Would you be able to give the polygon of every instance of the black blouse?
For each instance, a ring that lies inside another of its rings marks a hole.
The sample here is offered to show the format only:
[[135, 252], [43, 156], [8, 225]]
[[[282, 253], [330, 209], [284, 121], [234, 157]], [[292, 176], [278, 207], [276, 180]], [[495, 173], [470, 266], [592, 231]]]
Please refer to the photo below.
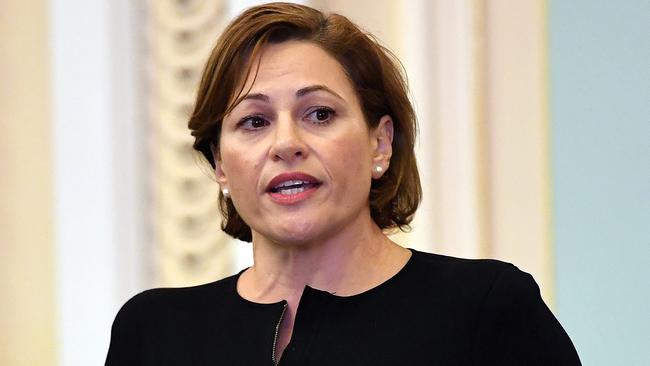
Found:
[[[337, 365], [442, 365], [580, 365], [579, 358], [569, 337], [541, 299], [538, 287], [530, 275], [509, 264], [493, 260], [468, 260], [420, 252], [412, 250], [413, 254], [403, 269], [381, 285], [355, 296], [341, 297], [306, 286], [299, 303], [291, 340], [278, 364], [282, 366]], [[143, 365], [211, 365], [274, 365], [273, 355], [277, 329], [286, 306], [286, 301], [269, 304], [254, 303], [242, 298], [235, 290], [239, 274], [208, 284], [186, 288], [168, 288], [149, 290], [135, 296], [122, 307], [115, 319], [106, 364], [112, 366]]]

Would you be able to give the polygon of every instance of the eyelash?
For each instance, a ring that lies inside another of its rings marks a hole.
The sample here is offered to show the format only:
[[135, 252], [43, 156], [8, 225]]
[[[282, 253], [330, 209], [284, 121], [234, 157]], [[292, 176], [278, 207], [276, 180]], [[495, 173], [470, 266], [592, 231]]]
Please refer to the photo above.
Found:
[[326, 125], [330, 123], [331, 123], [332, 118], [336, 115], [336, 111], [331, 108], [322, 106], [315, 108], [308, 113], [307, 116], [320, 112], [327, 112], [328, 116], [326, 120], [316, 120], [311, 123], [313, 123], [317, 125]]
[[[327, 119], [320, 121], [317, 116], [316, 118], [310, 122], [319, 126], [323, 126], [331, 123], [332, 118], [336, 115], [336, 111], [331, 108], [323, 106], [313, 108], [306, 116], [305, 119], [309, 120], [309, 116], [313, 114], [321, 112], [325, 112], [328, 114]], [[263, 117], [259, 115], [249, 115], [242, 118], [237, 125], [237, 126], [245, 129], [251, 131], [257, 130], [261, 128], [261, 127], [256, 128], [251, 126], [250, 127], [244, 126], [249, 122], [251, 123], [256, 120], [261, 120], [265, 127], [270, 123]]]
[[268, 125], [268, 121], [261, 116], [259, 115], [248, 115], [250, 116], [243, 117], [237, 125], [239, 127], [241, 127], [247, 130], [255, 130], [260, 128], [248, 127], [246, 127], [245, 124], [250, 121], [252, 122], [254, 120], [259, 120], [263, 121], [264, 125], [264, 126]]

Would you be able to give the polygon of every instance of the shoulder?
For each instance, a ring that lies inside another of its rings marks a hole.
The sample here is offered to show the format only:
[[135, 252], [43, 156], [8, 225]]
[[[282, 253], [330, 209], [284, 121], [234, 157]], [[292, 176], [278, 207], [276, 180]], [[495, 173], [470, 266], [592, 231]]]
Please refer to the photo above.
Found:
[[143, 357], [146, 349], [153, 350], [153, 354], [160, 354], [161, 345], [178, 344], [178, 334], [192, 334], [203, 331], [202, 325], [215, 321], [217, 316], [223, 316], [224, 312], [215, 312], [214, 308], [225, 307], [233, 300], [232, 291], [236, 285], [236, 276], [231, 276], [218, 281], [198, 286], [175, 288], [158, 288], [144, 291], [134, 296], [125, 303], [118, 312], [112, 326], [110, 344], [105, 365], [136, 365], [146, 364]]
[[512, 264], [498, 260], [492, 259], [469, 259], [431, 253], [410, 249], [413, 253], [413, 259], [416, 264], [441, 267], [445, 269], [466, 271], [468, 270], [473, 272], [480, 271], [499, 271], [507, 268], [514, 267]]
[[502, 365], [527, 364], [580, 365], [580, 361], [569, 337], [542, 299], [539, 288], [531, 275], [520, 270], [512, 264], [496, 260], [484, 259], [477, 260], [457, 258], [414, 251], [413, 271], [426, 287], [443, 290], [436, 293], [437, 296], [444, 296], [444, 303], [455, 312], [464, 308], [463, 318], [472, 318], [473, 356], [477, 364], [498, 364]]
[[496, 283], [506, 282], [516, 287], [523, 287], [535, 290], [536, 286], [530, 275], [520, 270], [514, 264], [492, 259], [467, 259], [423, 252], [413, 250], [412, 273], [428, 285], [435, 285], [434, 287], [462, 288], [464, 292], [471, 291], [485, 295], [489, 292]]
[[450, 310], [457, 314], [464, 314], [463, 318], [478, 320], [483, 317], [510, 311], [522, 302], [543, 303], [538, 287], [531, 275], [520, 270], [512, 264], [498, 260], [488, 259], [467, 259], [414, 251], [408, 278], [408, 290], [416, 293], [426, 301], [436, 304], [444, 310]]
[[429, 281], [442, 281], [455, 288], [461, 288], [463, 292], [474, 292], [484, 310], [492, 310], [507, 309], [529, 303], [543, 303], [538, 285], [530, 274], [521, 270], [513, 264], [493, 259], [466, 259], [421, 252], [417, 252], [417, 267], [421, 276]]
[[132, 297], [122, 306], [117, 315], [114, 326], [124, 321], [131, 322], [138, 320], [149, 319], [158, 315], [164, 316], [172, 312], [176, 313], [180, 311], [189, 310], [195, 312], [202, 310], [202, 308], [214, 308], [214, 307], [232, 300], [231, 292], [236, 284], [236, 274], [217, 281], [205, 284], [189, 287], [167, 288], [156, 288], [143, 291]]

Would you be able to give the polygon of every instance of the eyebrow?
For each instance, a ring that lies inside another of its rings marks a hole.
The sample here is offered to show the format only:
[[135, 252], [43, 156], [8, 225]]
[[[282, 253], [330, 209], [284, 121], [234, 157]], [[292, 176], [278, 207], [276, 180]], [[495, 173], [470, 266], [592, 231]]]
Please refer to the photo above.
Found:
[[270, 102], [270, 97], [264, 94], [260, 93], [254, 93], [252, 94], [248, 94], [244, 96], [241, 100], [257, 100], [262, 101], [267, 103]]
[[331, 89], [323, 85], [311, 85], [313, 86], [309, 86], [299, 89], [296, 93], [296, 97], [298, 98], [317, 91], [324, 91], [338, 98], [339, 99], [343, 100], [343, 98], [338, 94]]
[[[296, 91], [296, 99], [318, 91], [323, 91], [328, 93], [338, 98], [339, 99], [344, 100], [342, 97], [331, 89], [323, 85], [313, 85], [304, 87]], [[241, 99], [243, 100], [257, 100], [262, 101], [268, 103], [270, 102], [270, 96], [260, 93], [251, 93], [253, 94], [248, 94]]]

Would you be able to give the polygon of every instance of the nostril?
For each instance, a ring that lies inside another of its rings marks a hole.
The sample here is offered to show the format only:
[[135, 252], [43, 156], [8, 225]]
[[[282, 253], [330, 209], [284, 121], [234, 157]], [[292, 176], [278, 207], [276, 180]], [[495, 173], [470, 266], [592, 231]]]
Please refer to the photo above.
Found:
[[304, 143], [304, 142], [298, 139], [285, 139], [287, 140], [278, 141], [274, 143], [271, 147], [269, 151], [269, 157], [275, 161], [282, 160], [304, 159], [309, 155], [308, 148]]

